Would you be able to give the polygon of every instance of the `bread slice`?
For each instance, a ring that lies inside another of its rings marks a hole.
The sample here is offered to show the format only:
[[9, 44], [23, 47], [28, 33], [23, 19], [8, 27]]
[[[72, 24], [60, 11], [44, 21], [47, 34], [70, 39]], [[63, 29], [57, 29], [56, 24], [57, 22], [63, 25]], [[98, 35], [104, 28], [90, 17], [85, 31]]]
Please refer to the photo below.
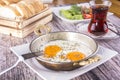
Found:
[[24, 13], [23, 12], [19, 12], [22, 10], [19, 11], [19, 8], [17, 4], [11, 4], [8, 6], [11, 6], [15, 8], [16, 8], [16, 9], [20, 14], [22, 18], [24, 17]]
[[34, 14], [31, 9], [31, 7], [27, 6], [30, 4], [26, 4], [28, 3], [24, 1], [20, 1], [19, 4], [25, 5], [24, 6], [27, 12], [29, 17], [33, 16]]
[[19, 2], [20, 1], [22, 0], [0, 0], [0, 4], [1, 3], [5, 5], [7, 5]]
[[9, 6], [8, 6], [15, 14], [17, 16], [21, 16], [21, 15], [15, 7]]
[[25, 3], [25, 5], [31, 13], [33, 15], [37, 14], [35, 12], [35, 10], [34, 8], [31, 4], [31, 2], [27, 2], [27, 0], [23, 1], [21, 1], [24, 5]]
[[9, 2], [16, 3], [22, 0], [8, 0]]
[[8, 5], [12, 3], [11, 1], [5, 0], [1, 0], [6, 4], [4, 5]]
[[11, 19], [15, 19], [17, 16], [21, 16], [19, 12], [18, 13], [17, 9], [11, 6], [4, 6], [6, 7], [1, 7], [0, 10], [0, 16], [3, 17]]
[[1, 0], [0, 1], [0, 7], [2, 7], [6, 5], [5, 2], [4, 2]]
[[35, 13], [38, 13], [38, 10], [36, 9], [38, 9], [36, 5], [35, 3], [34, 5], [33, 1], [31, 4], [33, 7], [35, 11]]
[[42, 2], [38, 1], [36, 2], [35, 2], [37, 7], [38, 7], [39, 12], [43, 10], [44, 8], [44, 6]]
[[34, 7], [36, 13], [38, 13], [44, 8], [43, 3], [42, 3], [38, 1], [35, 1], [30, 4]]
[[18, 11], [23, 17], [23, 19], [25, 19], [29, 18], [29, 14], [27, 10], [25, 9], [25, 5], [24, 4], [20, 4], [20, 3], [16, 5], [16, 7]]
[[30, 4], [26, 3], [27, 5], [27, 6], [33, 15], [37, 14], [35, 12], [35, 11], [34, 7]]

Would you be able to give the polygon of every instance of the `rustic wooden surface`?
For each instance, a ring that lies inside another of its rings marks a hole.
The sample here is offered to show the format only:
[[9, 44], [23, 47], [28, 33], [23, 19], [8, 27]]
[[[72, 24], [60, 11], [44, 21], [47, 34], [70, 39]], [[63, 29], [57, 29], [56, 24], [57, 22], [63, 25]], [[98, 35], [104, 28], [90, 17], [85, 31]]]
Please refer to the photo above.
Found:
[[[104, 40], [98, 40], [97, 42], [101, 45], [106, 47], [112, 50], [118, 51], [119, 55], [109, 60], [103, 64], [92, 70], [84, 74], [73, 79], [71, 80], [120, 80], [120, 42], [120, 38], [116, 38], [118, 39]], [[25, 43], [29, 43], [34, 39], [37, 37], [33, 32], [32, 34], [31, 34], [25, 38], [22, 39], [6, 35], [0, 34], [0, 72], [8, 68], [14, 64], [17, 60], [18, 59], [16, 55], [12, 52], [11, 52], [9, 48], [13, 46], [19, 45]], [[0, 76], [0, 80], [43, 80], [36, 74], [31, 70], [23, 63], [19, 63], [16, 67], [4, 74]], [[76, 26], [73, 24], [62, 21], [58, 18], [55, 15], [53, 19], [50, 23], [46, 24], [52, 28], [52, 31], [62, 31], [66, 30], [73, 31], [77, 31]], [[120, 19], [118, 17], [114, 16], [110, 16], [109, 19], [110, 22], [114, 24], [114, 27], [115, 25], [120, 32]]]

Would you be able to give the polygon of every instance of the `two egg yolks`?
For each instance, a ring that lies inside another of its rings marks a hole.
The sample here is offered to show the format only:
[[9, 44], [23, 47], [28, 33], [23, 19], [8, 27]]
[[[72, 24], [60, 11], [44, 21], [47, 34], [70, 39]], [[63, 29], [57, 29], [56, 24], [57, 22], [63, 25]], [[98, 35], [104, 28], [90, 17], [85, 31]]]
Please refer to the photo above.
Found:
[[[62, 48], [56, 45], [50, 45], [46, 47], [45, 46], [44, 54], [45, 52], [45, 57], [50, 58], [52, 58], [56, 56], [56, 54], [62, 50]], [[74, 52], [70, 52], [66, 54], [66, 58], [72, 61], [76, 61], [81, 60], [85, 58], [85, 54], [82, 53], [77, 51], [72, 51]]]

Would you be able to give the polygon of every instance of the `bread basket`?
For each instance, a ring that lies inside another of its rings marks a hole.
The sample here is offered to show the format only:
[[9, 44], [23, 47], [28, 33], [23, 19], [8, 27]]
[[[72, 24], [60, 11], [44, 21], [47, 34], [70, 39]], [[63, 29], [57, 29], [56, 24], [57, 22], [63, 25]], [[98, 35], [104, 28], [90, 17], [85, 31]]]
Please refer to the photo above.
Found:
[[4, 0], [8, 2], [7, 3], [1, 7], [2, 4], [0, 2], [0, 33], [6, 34], [8, 35], [17, 37], [22, 38], [26, 37], [28, 35], [33, 32], [35, 27], [41, 24], [46, 24], [52, 20], [52, 11], [48, 6], [47, 4], [43, 4], [40, 0], [16, 0], [19, 2], [13, 3], [9, 2], [9, 0]]
[[31, 17], [27, 19], [23, 19], [21, 16], [17, 17], [16, 17], [13, 19], [7, 18], [0, 16], [0, 25], [7, 26], [14, 28], [21, 29], [34, 22], [42, 18], [43, 18], [52, 13], [52, 10], [47, 6], [49, 5], [45, 5], [45, 8], [37, 14], [33, 16], [31, 16]]

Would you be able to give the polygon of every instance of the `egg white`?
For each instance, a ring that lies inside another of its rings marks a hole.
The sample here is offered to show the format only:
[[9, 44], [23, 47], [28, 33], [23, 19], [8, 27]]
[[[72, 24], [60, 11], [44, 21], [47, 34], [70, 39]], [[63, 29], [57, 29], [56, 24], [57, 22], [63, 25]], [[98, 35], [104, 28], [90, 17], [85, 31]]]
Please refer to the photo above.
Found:
[[41, 47], [40, 46], [40, 50], [43, 50], [44, 52], [45, 47], [52, 45], [56, 45], [62, 48], [62, 50], [56, 54], [56, 56], [52, 58], [45, 58], [43, 55], [38, 57], [39, 58], [40, 58], [51, 61], [58, 62], [70, 62], [70, 60], [69, 60], [65, 58], [66, 59], [61, 59], [60, 56], [62, 55], [66, 56], [67, 53], [77, 51], [77, 52], [81, 52], [85, 54], [86, 56], [86, 57], [90, 55], [92, 52], [92, 50], [88, 47], [80, 42], [76, 41], [78, 42], [74, 41], [70, 41], [60, 40], [55, 40], [57, 41], [52, 41], [45, 44]]

